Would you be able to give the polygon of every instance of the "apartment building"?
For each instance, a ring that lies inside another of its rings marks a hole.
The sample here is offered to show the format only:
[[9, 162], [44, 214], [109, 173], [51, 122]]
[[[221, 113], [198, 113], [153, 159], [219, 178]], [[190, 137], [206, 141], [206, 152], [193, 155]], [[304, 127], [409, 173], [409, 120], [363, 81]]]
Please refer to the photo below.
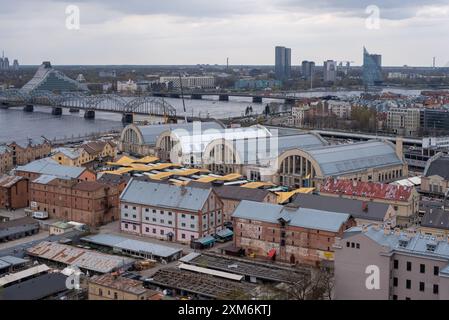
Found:
[[447, 237], [435, 237], [412, 232], [404, 233], [399, 230], [383, 229], [377, 226], [355, 227], [346, 231], [341, 240], [335, 244], [335, 298], [341, 300], [449, 300], [449, 243]]
[[307, 264], [315, 266], [332, 262], [334, 258], [333, 247], [336, 238], [341, 237], [346, 229], [356, 225], [355, 221], [349, 214], [304, 208], [293, 208], [274, 204], [249, 201], [244, 200], [240, 203], [232, 216], [234, 229], [234, 243], [236, 247], [244, 249], [246, 253], [292, 263]]
[[223, 228], [223, 202], [212, 188], [206, 188], [186, 186], [177, 186], [163, 183], [131, 179], [120, 197], [121, 223], [121, 230], [125, 232], [155, 238], [184, 243], [190, 243], [191, 240], [214, 234]]
[[5, 146], [0, 146], [0, 173], [5, 173], [11, 169], [12, 167], [13, 169], [13, 158], [11, 150]]
[[43, 159], [37, 160], [27, 164], [27, 165], [17, 167], [15, 171], [16, 175], [21, 176], [27, 178], [31, 181], [36, 179], [42, 175], [49, 175], [64, 178], [76, 179], [82, 181], [96, 181], [96, 174], [93, 172], [83, 167], [65, 166], [60, 164], [56, 161], [50, 158], [45, 158]]
[[119, 202], [119, 191], [117, 187], [100, 183], [95, 181], [80, 181], [76, 179], [64, 178], [48, 175], [43, 175], [38, 178], [30, 182], [30, 208], [35, 211], [41, 211], [48, 212], [50, 218], [55, 218], [67, 221], [74, 221], [96, 227], [106, 223], [118, 220], [119, 216], [118, 212]]
[[97, 141], [93, 141], [84, 144], [78, 148], [68, 148], [64, 147], [55, 149], [53, 154], [51, 158], [58, 162], [59, 164], [67, 166], [85, 166], [90, 163], [94, 161], [103, 160], [111, 160], [115, 158], [117, 154], [117, 146], [113, 142]]
[[369, 203], [373, 202], [384, 203], [392, 206], [395, 212], [397, 225], [408, 226], [417, 221], [419, 209], [419, 195], [414, 187], [402, 186], [391, 184], [355, 181], [342, 179], [327, 179], [324, 184], [320, 187], [319, 191], [320, 195], [361, 200]]
[[391, 108], [387, 113], [387, 126], [389, 130], [396, 134], [408, 136], [412, 136], [416, 135], [419, 131], [421, 118], [420, 113], [420, 109], [416, 108]]
[[25, 178], [17, 176], [1, 175], [0, 173], [0, 209], [6, 208], [7, 209], [15, 209], [24, 208], [28, 206], [29, 202], [29, 195], [28, 182]]

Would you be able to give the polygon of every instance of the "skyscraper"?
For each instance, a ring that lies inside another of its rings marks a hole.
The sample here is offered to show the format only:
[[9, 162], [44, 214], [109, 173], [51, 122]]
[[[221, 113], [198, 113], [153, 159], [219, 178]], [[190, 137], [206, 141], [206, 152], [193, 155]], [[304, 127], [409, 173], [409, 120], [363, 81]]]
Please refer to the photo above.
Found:
[[281, 80], [285, 80], [290, 78], [291, 76], [291, 49], [289, 48], [284, 47], [280, 46], [276, 46], [275, 49], [275, 71], [276, 79]]
[[324, 73], [323, 71], [324, 81], [327, 82], [334, 82], [336, 81], [337, 71], [337, 62], [332, 60], [328, 60], [324, 62]]
[[366, 90], [370, 87], [381, 85], [383, 80], [382, 73], [382, 56], [378, 54], [371, 54], [367, 51], [365, 47], [363, 49], [364, 54], [363, 57], [363, 82]]
[[304, 79], [308, 80], [312, 77], [313, 77], [315, 70], [315, 62], [311, 61], [302, 61], [302, 66], [301, 70], [302, 76]]

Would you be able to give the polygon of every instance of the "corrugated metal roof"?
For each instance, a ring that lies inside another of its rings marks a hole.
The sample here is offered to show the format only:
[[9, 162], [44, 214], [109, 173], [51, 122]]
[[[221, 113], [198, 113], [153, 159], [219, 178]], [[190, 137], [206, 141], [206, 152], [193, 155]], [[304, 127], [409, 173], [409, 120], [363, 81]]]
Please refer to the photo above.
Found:
[[59, 177], [64, 177], [77, 178], [87, 169], [83, 167], [67, 166], [61, 165], [54, 161], [53, 162], [48, 160], [40, 159], [42, 160], [37, 160], [23, 166], [19, 166], [16, 171], [21, 171], [42, 174], [51, 175]]
[[[176, 124], [165, 124], [157, 125], [137, 126], [137, 127], [142, 135], [145, 144], [150, 145], [155, 145], [156, 141], [160, 134], [168, 130], [172, 131], [178, 129], [185, 130], [191, 134], [193, 131], [193, 127], [194, 123], [178, 123]], [[223, 127], [219, 123], [215, 122], [201, 122], [201, 126], [202, 130], [213, 129], [222, 129]]]
[[197, 211], [202, 209], [211, 192], [211, 188], [207, 189], [187, 186], [181, 187], [176, 186], [165, 183], [159, 183], [148, 181], [143, 181], [132, 179], [128, 184], [126, 188], [121, 195], [120, 198], [122, 202], [126, 202], [151, 206], [182, 209], [192, 211]]
[[[369, 226], [365, 232], [360, 228], [355, 229], [355, 228], [348, 229], [345, 233], [343, 238], [346, 239], [353, 235], [362, 233], [366, 236], [379, 244], [379, 245], [387, 247], [396, 252], [400, 252], [440, 258], [449, 259], [449, 243], [447, 239], [439, 240], [433, 236], [420, 234], [415, 234], [409, 237], [406, 236], [404, 232], [396, 233], [393, 229], [386, 234], [382, 228], [377, 228], [373, 226]], [[408, 239], [405, 246], [400, 244], [401, 239]], [[434, 250], [428, 250], [428, 244], [432, 244], [435, 245]]]
[[179, 264], [179, 269], [183, 270], [192, 271], [194, 272], [206, 274], [218, 277], [232, 280], [237, 281], [241, 281], [243, 278], [243, 276], [227, 272], [216, 270], [206, 268], [192, 265], [184, 264]]
[[48, 271], [50, 269], [47, 265], [43, 264], [44, 265], [38, 265], [22, 271], [4, 276], [4, 277], [0, 278], [0, 287], [3, 287], [8, 284], [28, 277]]
[[84, 269], [102, 273], [108, 273], [134, 262], [134, 259], [128, 258], [105, 254], [98, 252], [47, 241], [44, 241], [31, 248], [27, 249], [27, 253], [30, 255], [68, 265], [75, 266]]
[[243, 200], [236, 208], [232, 216], [235, 218], [240, 218], [259, 221], [263, 221], [271, 223], [278, 223], [280, 218], [281, 218], [288, 222], [292, 226], [321, 230], [326, 231], [337, 232], [344, 223], [349, 219], [350, 215], [345, 213], [327, 211], [304, 208], [287, 208], [280, 205], [266, 203], [262, 203]]
[[389, 143], [382, 141], [370, 141], [351, 144], [344, 144], [320, 147], [307, 150], [308, 153], [316, 160], [322, 171], [324, 176], [335, 176], [341, 174], [358, 171], [364, 169], [403, 164], [403, 161], [396, 156], [395, 148]]
[[165, 258], [170, 257], [178, 253], [182, 252], [182, 248], [177, 248], [170, 246], [166, 246], [127, 238], [113, 235], [103, 234], [97, 234], [99, 235], [89, 236], [81, 239], [90, 243], [126, 250], [149, 254], [160, 257]]
[[17, 265], [24, 264], [28, 262], [29, 262], [29, 260], [16, 257], [12, 256], [2, 256], [4, 257], [0, 257], [0, 261], [3, 261], [12, 265]]

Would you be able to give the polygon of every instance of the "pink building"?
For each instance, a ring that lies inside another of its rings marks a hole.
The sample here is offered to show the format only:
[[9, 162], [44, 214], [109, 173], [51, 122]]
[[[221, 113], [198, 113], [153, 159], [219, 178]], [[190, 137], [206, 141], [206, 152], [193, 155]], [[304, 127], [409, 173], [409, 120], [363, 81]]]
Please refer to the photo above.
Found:
[[128, 233], [177, 242], [188, 243], [193, 239], [197, 239], [214, 234], [223, 228], [223, 203], [212, 188], [204, 188], [184, 186], [181, 187], [163, 183], [132, 179], [123, 192], [120, 199], [121, 219], [121, 230]]

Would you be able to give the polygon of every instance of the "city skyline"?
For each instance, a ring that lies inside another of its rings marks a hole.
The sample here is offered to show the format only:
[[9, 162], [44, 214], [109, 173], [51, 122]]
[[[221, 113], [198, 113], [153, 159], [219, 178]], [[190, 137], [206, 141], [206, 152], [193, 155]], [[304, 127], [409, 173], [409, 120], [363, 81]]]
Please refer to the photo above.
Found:
[[[321, 0], [312, 5], [302, 1], [255, 1], [251, 0], [218, 4], [199, 1], [187, 4], [175, 1], [168, 3], [146, 3], [142, 1], [128, 1], [125, 5], [115, 1], [73, 1], [45, 0], [38, 3], [25, 0], [15, 2], [1, 1], [0, 26], [4, 31], [2, 43], [9, 56], [18, 57], [22, 65], [38, 65], [41, 61], [50, 60], [56, 65], [123, 65], [164, 65], [225, 64], [228, 56], [232, 65], [273, 65], [272, 47], [281, 44], [292, 49], [292, 65], [300, 65], [302, 60], [325, 61], [329, 59], [355, 61], [354, 65], [362, 65], [361, 47], [365, 47], [384, 56], [384, 66], [431, 66], [434, 56], [438, 67], [449, 64], [448, 44], [439, 40], [445, 36], [449, 22], [449, 0], [433, 0], [422, 6], [418, 0], [392, 4], [384, 1], [378, 2], [380, 22], [378, 28], [375, 23], [371, 26], [367, 25], [375, 12], [368, 10], [371, 3], [367, 1], [333, 1]], [[72, 4], [78, 6], [80, 13], [80, 30], [70, 30], [66, 28], [66, 7]], [[416, 50], [417, 43], [427, 50]]]

